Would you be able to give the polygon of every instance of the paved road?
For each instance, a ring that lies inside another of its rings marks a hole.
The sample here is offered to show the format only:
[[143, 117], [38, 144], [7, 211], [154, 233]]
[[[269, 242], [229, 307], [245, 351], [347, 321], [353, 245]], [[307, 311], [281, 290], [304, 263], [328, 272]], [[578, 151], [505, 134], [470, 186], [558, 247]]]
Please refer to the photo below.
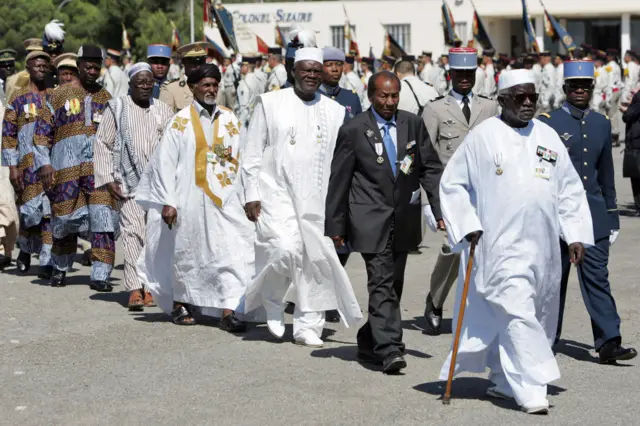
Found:
[[[420, 332], [427, 284], [441, 238], [431, 233], [422, 255], [409, 258], [402, 308], [409, 365], [404, 375], [389, 377], [355, 363], [355, 330], [332, 325], [326, 330], [325, 348], [316, 350], [274, 341], [263, 326], [254, 327], [243, 337], [235, 337], [219, 330], [214, 322], [189, 328], [175, 326], [156, 308], [132, 315], [123, 307], [128, 298], [119, 285], [113, 294], [96, 294], [87, 287], [89, 270], [83, 267], [71, 274], [67, 288], [49, 288], [34, 275], [20, 277], [9, 270], [0, 275], [0, 413], [1, 425], [190, 425], [232, 423], [242, 425], [352, 425], [497, 424], [587, 424], [637, 422], [640, 370], [635, 359], [630, 366], [601, 366], [595, 363], [590, 326], [574, 273], [570, 283], [564, 341], [557, 355], [563, 377], [550, 388], [551, 414], [546, 417], [526, 416], [513, 405], [484, 398], [487, 380], [480, 376], [467, 376], [454, 381], [454, 400], [450, 406], [443, 406], [438, 399], [444, 389], [436, 377], [452, 340], [450, 334], [430, 338]], [[611, 280], [622, 321], [623, 338], [628, 345], [640, 346], [638, 326], [640, 297], [638, 247], [640, 219], [622, 218], [622, 233], [612, 250]], [[355, 255], [347, 267], [361, 306], [366, 306], [365, 275], [362, 260]], [[631, 202], [629, 183], [618, 176], [619, 203], [624, 211]], [[122, 266], [114, 274], [115, 284], [122, 284]], [[448, 301], [444, 316], [450, 318], [452, 300]]]

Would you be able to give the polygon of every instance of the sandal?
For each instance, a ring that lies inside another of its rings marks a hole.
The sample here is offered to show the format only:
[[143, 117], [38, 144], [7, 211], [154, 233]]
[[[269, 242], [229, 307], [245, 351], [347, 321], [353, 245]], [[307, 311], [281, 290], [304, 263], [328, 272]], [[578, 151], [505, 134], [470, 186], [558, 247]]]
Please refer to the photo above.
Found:
[[142, 311], [145, 305], [143, 299], [142, 294], [139, 290], [135, 290], [130, 292], [130, 294], [128, 304], [127, 308], [128, 306], [129, 311]]
[[172, 320], [174, 324], [187, 326], [196, 325], [196, 321], [195, 320], [185, 305], [177, 305], [172, 312]]
[[155, 302], [151, 293], [147, 291], [144, 291], [144, 306], [147, 307], [155, 307], [157, 306]]

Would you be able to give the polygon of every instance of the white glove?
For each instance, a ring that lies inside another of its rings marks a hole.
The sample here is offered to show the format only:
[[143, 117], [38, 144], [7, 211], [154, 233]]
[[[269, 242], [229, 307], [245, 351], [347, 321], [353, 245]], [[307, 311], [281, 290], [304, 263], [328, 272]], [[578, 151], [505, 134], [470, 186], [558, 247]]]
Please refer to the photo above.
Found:
[[615, 242], [616, 241], [619, 234], [619, 230], [611, 230], [611, 233], [609, 239], [611, 247]]
[[426, 219], [429, 228], [433, 233], [437, 232], [437, 222], [435, 216], [434, 216], [432, 211], [430, 205], [424, 205], [423, 208], [423, 213]]

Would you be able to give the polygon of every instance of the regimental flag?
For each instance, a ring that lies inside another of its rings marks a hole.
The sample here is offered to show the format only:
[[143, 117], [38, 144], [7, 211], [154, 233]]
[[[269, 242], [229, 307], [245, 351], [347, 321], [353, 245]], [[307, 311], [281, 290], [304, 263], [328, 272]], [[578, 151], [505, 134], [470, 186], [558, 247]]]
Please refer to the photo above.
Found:
[[221, 3], [217, 3], [214, 7], [210, 8], [214, 16], [216, 24], [220, 32], [223, 41], [227, 49], [233, 49], [237, 54], [239, 51], [238, 44], [236, 38], [234, 29], [233, 16]]
[[532, 52], [539, 53], [540, 51], [536, 38], [535, 32], [531, 23], [528, 13], [526, 4], [526, 0], [522, 0], [522, 5], [523, 15], [522, 17], [523, 21], [525, 41], [528, 52]]
[[276, 23], [275, 30], [275, 43], [279, 46], [283, 48], [284, 48], [286, 43], [285, 42], [286, 39], [279, 25], [277, 24]]
[[128, 53], [131, 48], [131, 46], [129, 38], [125, 27], [123, 23], [122, 26], [122, 50], [127, 52]]
[[400, 58], [407, 55], [405, 51], [401, 45], [393, 38], [388, 31], [385, 36], [384, 48], [382, 56], [391, 56], [395, 58]]
[[544, 10], [545, 32], [554, 42], [561, 41], [567, 51], [571, 52], [577, 48], [577, 47], [573, 39], [565, 29], [559, 23], [553, 16], [548, 13], [544, 5], [541, 0], [540, 3]]
[[172, 29], [171, 46], [173, 51], [177, 51], [177, 50], [182, 44], [182, 42], [179, 34], [175, 24], [172, 20], [171, 23]]
[[352, 30], [349, 18], [347, 14], [345, 7], [343, 3], [343, 9], [345, 17], [344, 34], [345, 34], [346, 46], [347, 54], [360, 58], [360, 54], [358, 45], [355, 39], [355, 34]]
[[[474, 9], [473, 21], [473, 25], [472, 29], [473, 33], [473, 38], [482, 46], [483, 50], [489, 50], [494, 48], [493, 44], [491, 40], [484, 24], [476, 9], [472, 1], [472, 5]], [[473, 40], [468, 43], [472, 43], [469, 47], [473, 47]]]
[[266, 44], [262, 38], [260, 38], [256, 33], [257, 51], [267, 56], [269, 47], [267, 43]]
[[445, 1], [443, 0], [442, 5], [442, 23], [443, 27], [445, 44], [450, 46], [459, 47], [462, 43], [455, 31], [455, 22], [452, 15], [451, 11]]

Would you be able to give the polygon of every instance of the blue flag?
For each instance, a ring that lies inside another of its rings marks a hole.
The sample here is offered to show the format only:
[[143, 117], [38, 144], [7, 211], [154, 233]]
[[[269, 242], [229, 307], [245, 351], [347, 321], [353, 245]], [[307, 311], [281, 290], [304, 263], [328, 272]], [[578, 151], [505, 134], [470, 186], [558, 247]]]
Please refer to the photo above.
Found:
[[522, 15], [525, 36], [525, 40], [527, 48], [527, 51], [539, 53], [540, 51], [539, 47], [537, 43], [535, 33], [532, 25], [527, 11], [526, 0], [522, 0], [523, 17]]

